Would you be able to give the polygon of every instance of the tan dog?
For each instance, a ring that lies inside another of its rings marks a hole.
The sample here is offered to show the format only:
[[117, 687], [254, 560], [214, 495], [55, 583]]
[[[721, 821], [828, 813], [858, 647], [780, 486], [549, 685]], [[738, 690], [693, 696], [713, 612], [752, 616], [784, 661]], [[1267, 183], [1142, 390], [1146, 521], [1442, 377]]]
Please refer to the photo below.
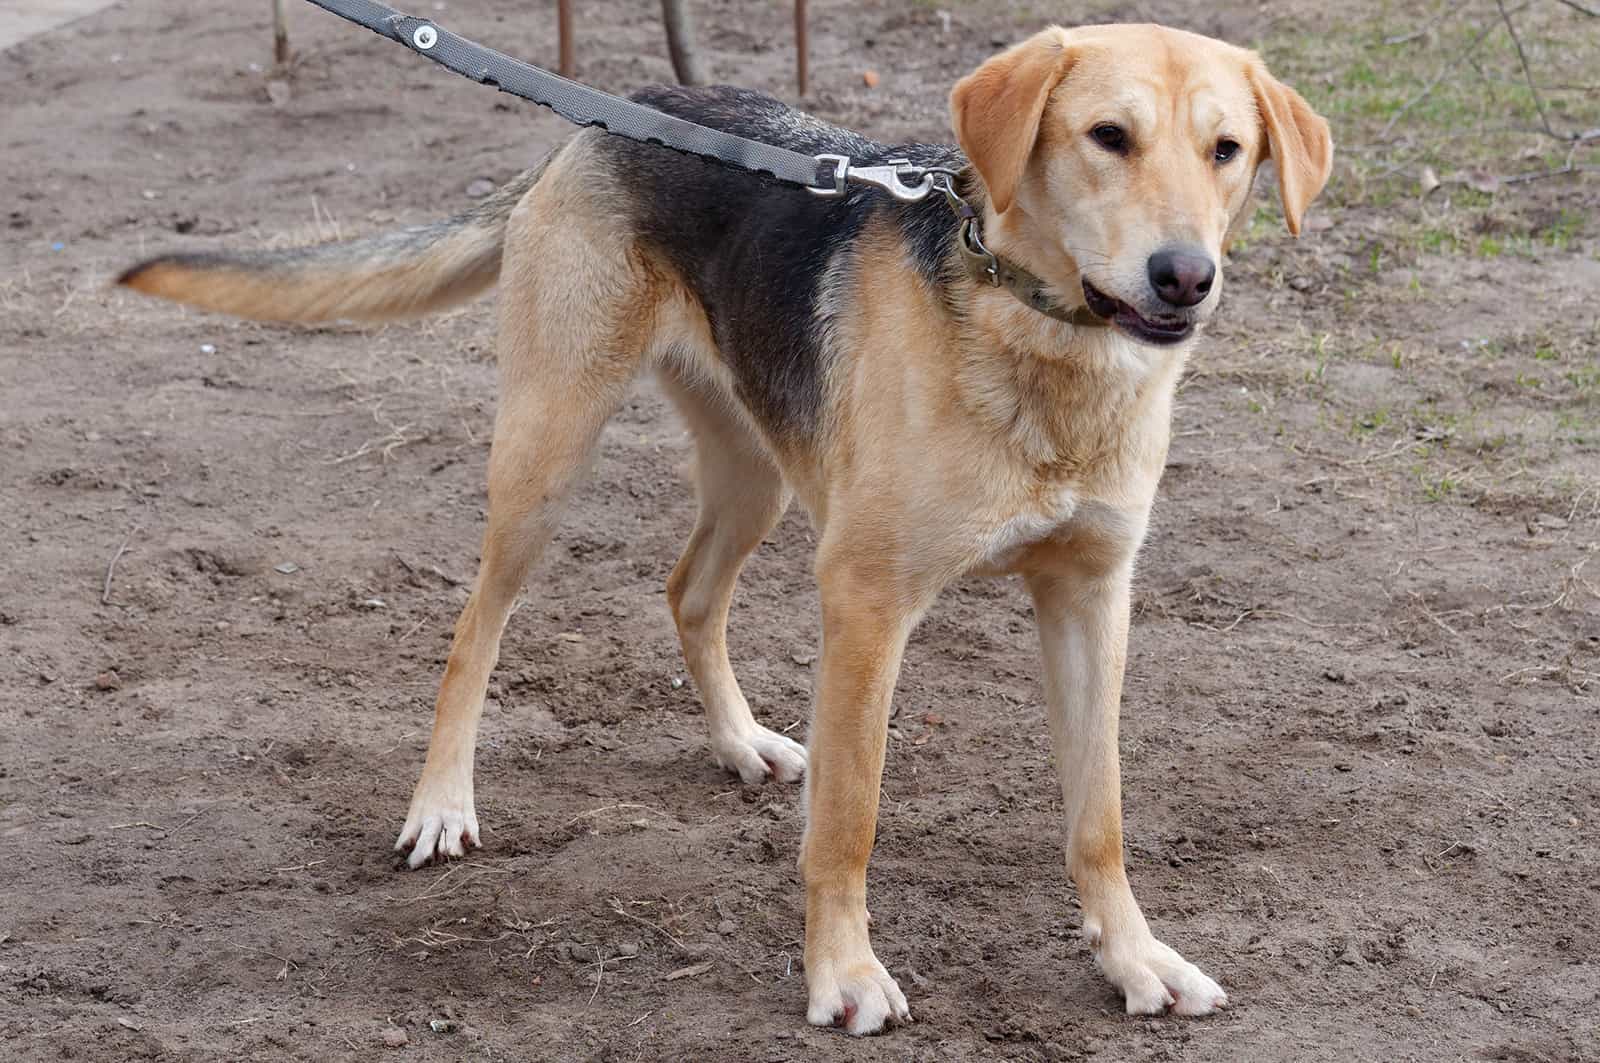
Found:
[[[295, 320], [390, 319], [457, 301], [499, 279], [501, 395], [489, 465], [490, 508], [478, 583], [460, 619], [438, 699], [432, 742], [399, 843], [414, 866], [479, 844], [471, 772], [480, 707], [508, 613], [607, 421], [643, 369], [656, 368], [696, 436], [701, 519], [666, 587], [687, 662], [706, 706], [713, 756], [748, 781], [808, 777], [804, 869], [809, 1020], [865, 1034], [910, 1017], [905, 997], [869, 945], [865, 871], [873, 843], [891, 695], [907, 636], [944, 585], [967, 572], [1022, 574], [1039, 618], [1050, 726], [1063, 794], [1068, 860], [1093, 955], [1132, 1013], [1207, 1014], [1227, 1001], [1219, 985], [1151, 934], [1124, 875], [1117, 735], [1132, 573], [1168, 447], [1171, 401], [1192, 336], [1217, 306], [1221, 251], [1244, 217], [1257, 165], [1275, 160], [1287, 225], [1294, 232], [1331, 170], [1329, 127], [1249, 51], [1155, 25], [1049, 29], [987, 62], [955, 87], [950, 103], [961, 148], [878, 145], [737, 89], [649, 90], [637, 98], [689, 119], [803, 151], [958, 168], [990, 249], [1040, 282], [1038, 306], [974, 277], [956, 246], [956, 221], [937, 197], [910, 207], [868, 190], [830, 201], [662, 149], [584, 131], [483, 206], [448, 223], [308, 251], [170, 256], [135, 267], [122, 281], [141, 291], [253, 317]], [[739, 568], [791, 502], [798, 494], [817, 526], [823, 641], [809, 749], [757, 724], [731, 671], [724, 634]]]

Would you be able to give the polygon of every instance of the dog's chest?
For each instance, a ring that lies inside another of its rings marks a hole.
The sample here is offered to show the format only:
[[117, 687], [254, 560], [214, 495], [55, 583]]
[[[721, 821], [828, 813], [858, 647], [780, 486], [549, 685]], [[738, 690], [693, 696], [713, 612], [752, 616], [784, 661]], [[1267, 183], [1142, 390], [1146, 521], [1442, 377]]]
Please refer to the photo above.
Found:
[[1039, 491], [1023, 505], [1004, 517], [986, 533], [981, 551], [979, 567], [1003, 569], [1026, 548], [1057, 537], [1070, 529], [1080, 510], [1080, 498], [1078, 493], [1069, 485], [1052, 485]]

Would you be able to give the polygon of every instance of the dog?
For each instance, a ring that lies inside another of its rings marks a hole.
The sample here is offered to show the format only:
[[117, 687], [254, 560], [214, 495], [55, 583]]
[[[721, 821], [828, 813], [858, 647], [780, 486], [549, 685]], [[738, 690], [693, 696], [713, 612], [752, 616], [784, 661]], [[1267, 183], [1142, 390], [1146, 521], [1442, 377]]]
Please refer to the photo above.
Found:
[[[943, 587], [967, 573], [1020, 574], [1037, 611], [1050, 733], [1063, 796], [1067, 866], [1082, 905], [1084, 938], [1130, 1014], [1206, 1015], [1228, 1003], [1220, 985], [1150, 932], [1124, 869], [1117, 734], [1133, 571], [1167, 453], [1173, 395], [1189, 349], [1220, 298], [1222, 253], [1247, 216], [1257, 167], [1272, 159], [1287, 228], [1294, 234], [1332, 169], [1329, 125], [1252, 52], [1187, 32], [1145, 24], [1050, 28], [988, 60], [954, 86], [949, 105], [959, 147], [877, 144], [746, 90], [646, 89], [634, 98], [688, 120], [802, 152], [950, 170], [977, 223], [975, 244], [938, 194], [908, 205], [869, 188], [828, 199], [690, 156], [585, 129], [476, 208], [442, 224], [305, 250], [167, 255], [133, 267], [119, 283], [142, 292], [258, 320], [389, 320], [419, 315], [468, 298], [497, 282], [500, 397], [488, 466], [489, 508], [477, 582], [455, 628], [426, 759], [397, 845], [413, 868], [480, 844], [471, 773], [481, 705], [509, 612], [608, 420], [642, 371], [654, 369], [695, 437], [699, 520], [665, 587], [685, 658], [706, 710], [713, 758], [747, 782], [804, 780], [805, 966], [809, 1021], [867, 1035], [911, 1019], [907, 1000], [870, 945], [865, 873], [874, 838], [891, 697], [907, 636]], [[724, 631], [740, 567], [797, 495], [814, 523], [823, 634], [808, 747], [757, 723], [730, 666]], [[1003, 269], [969, 269], [976, 245]]]

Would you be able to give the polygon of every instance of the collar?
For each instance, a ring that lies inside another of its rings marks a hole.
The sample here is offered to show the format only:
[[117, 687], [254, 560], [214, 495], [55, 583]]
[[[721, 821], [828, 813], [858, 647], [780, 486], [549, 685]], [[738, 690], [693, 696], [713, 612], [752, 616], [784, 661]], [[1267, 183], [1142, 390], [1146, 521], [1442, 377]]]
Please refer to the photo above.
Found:
[[978, 283], [1005, 289], [1021, 303], [1046, 316], [1080, 327], [1106, 327], [1108, 322], [1084, 306], [1070, 307], [1062, 305], [1050, 296], [1044, 281], [1019, 265], [993, 253], [983, 244], [976, 217], [963, 219], [958, 240], [961, 257], [968, 273]]
[[947, 179], [942, 187], [948, 203], [960, 221], [957, 245], [966, 271], [979, 284], [1003, 288], [1029, 308], [1054, 319], [1080, 327], [1106, 327], [1109, 323], [1083, 306], [1065, 307], [1051, 297], [1044, 281], [1019, 265], [991, 252], [982, 241], [977, 211], [955, 191], [953, 180]]

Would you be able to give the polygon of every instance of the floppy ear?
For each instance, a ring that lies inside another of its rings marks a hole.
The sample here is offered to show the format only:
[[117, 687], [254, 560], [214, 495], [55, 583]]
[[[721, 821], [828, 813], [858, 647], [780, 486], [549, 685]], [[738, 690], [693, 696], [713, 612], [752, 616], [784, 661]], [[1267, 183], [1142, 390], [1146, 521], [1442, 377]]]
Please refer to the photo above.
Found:
[[1328, 122], [1316, 113], [1296, 91], [1273, 78], [1258, 61], [1247, 69], [1267, 138], [1268, 154], [1274, 161], [1278, 172], [1280, 193], [1288, 230], [1298, 236], [1305, 212], [1326, 184], [1331, 172], [1333, 146]]
[[995, 210], [1002, 213], [1012, 205], [1023, 171], [1035, 145], [1043, 111], [1051, 92], [1066, 74], [1072, 63], [1067, 32], [1059, 27], [1051, 27], [983, 63], [979, 68], [956, 84], [950, 98], [953, 127], [962, 148], [982, 177]]

